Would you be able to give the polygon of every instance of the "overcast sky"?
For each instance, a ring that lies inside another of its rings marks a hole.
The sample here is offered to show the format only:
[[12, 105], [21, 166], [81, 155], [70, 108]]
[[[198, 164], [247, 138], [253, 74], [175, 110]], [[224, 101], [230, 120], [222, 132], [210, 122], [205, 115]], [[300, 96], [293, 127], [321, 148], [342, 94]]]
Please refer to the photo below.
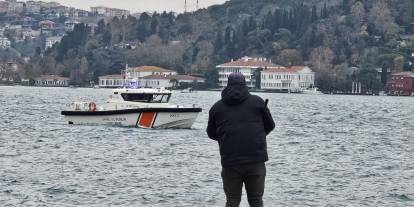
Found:
[[[137, 12], [150, 11], [148, 12], [157, 11], [167, 11], [184, 12], [184, 4], [185, 0], [52, 0], [67, 6], [84, 9], [89, 11], [91, 6], [104, 6], [125, 9], [129, 10], [132, 12]], [[228, 0], [199, 0], [199, 7], [202, 8], [210, 6], [216, 4], [222, 4]], [[197, 0], [187, 0], [188, 11], [194, 11], [196, 8], [196, 4]], [[48, 0], [43, 0], [47, 2], [51, 2]]]

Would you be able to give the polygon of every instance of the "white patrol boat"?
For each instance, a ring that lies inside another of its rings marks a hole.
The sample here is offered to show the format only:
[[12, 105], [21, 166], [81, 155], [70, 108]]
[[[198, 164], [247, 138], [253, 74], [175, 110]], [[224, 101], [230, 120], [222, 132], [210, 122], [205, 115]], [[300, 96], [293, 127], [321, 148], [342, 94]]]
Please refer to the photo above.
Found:
[[114, 89], [107, 102], [99, 107], [95, 102], [75, 102], [69, 105], [67, 110], [61, 112], [65, 117], [69, 124], [84, 125], [109, 125], [146, 128], [191, 128], [199, 113], [203, 110], [194, 106], [190, 107], [184, 107], [180, 105], [168, 104], [171, 96], [171, 91], [163, 89], [149, 89], [145, 88], [133, 89], [124, 88], [122, 89]]

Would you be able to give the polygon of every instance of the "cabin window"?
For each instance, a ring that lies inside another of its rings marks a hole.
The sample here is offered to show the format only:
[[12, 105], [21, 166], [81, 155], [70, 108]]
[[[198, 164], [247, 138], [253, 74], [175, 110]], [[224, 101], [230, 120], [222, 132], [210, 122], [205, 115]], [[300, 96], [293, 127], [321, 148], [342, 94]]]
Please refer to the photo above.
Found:
[[170, 94], [121, 94], [121, 95], [125, 101], [139, 102], [152, 103], [168, 103], [170, 98]]
[[152, 96], [152, 94], [123, 94], [121, 95], [125, 101], [140, 102], [149, 102], [151, 100]]

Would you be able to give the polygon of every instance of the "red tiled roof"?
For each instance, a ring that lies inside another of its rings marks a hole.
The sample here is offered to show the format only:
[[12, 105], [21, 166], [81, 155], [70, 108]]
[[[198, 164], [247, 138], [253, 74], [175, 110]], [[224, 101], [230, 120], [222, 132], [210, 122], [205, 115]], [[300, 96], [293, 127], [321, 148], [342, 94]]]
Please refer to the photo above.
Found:
[[265, 68], [265, 67], [269, 68], [274, 67], [282, 67], [267, 61], [266, 62], [264, 58], [250, 58], [246, 57], [238, 60], [222, 64], [217, 66], [218, 67], [261, 67]]
[[69, 78], [59, 76], [55, 75], [43, 75], [35, 79], [38, 80], [69, 80]]
[[204, 79], [197, 77], [186, 75], [166, 75], [168, 76], [162, 75], [151, 75], [143, 77], [145, 79], [163, 79], [170, 80], [174, 79], [179, 80], [191, 80], [189, 81], [198, 80], [204, 80]]
[[138, 67], [128, 69], [131, 71], [138, 72], [176, 72], [174, 71], [165, 69], [160, 67], [154, 66], [142, 66]]
[[110, 75], [100, 76], [99, 79], [122, 79], [126, 76], [119, 74], [112, 74]]
[[305, 68], [307, 67], [305, 66], [291, 66], [293, 67], [286, 68], [282, 67], [276, 68], [272, 68], [262, 71], [264, 72], [283, 73], [295, 73], [300, 71], [304, 69]]
[[410, 77], [414, 77], [414, 73], [412, 72], [401, 72], [392, 74], [394, 76], [401, 76]]
[[49, 20], [46, 20], [39, 22], [39, 24], [55, 24], [55, 22]]

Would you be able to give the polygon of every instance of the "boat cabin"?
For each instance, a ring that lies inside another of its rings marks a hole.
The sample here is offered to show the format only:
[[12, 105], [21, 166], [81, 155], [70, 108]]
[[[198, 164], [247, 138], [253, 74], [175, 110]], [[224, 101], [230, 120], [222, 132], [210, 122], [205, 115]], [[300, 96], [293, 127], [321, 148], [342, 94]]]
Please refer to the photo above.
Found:
[[171, 92], [167, 90], [161, 89], [118, 89], [113, 91], [113, 97], [116, 97], [121, 100], [130, 102], [151, 103], [168, 103], [170, 99], [171, 96]]

